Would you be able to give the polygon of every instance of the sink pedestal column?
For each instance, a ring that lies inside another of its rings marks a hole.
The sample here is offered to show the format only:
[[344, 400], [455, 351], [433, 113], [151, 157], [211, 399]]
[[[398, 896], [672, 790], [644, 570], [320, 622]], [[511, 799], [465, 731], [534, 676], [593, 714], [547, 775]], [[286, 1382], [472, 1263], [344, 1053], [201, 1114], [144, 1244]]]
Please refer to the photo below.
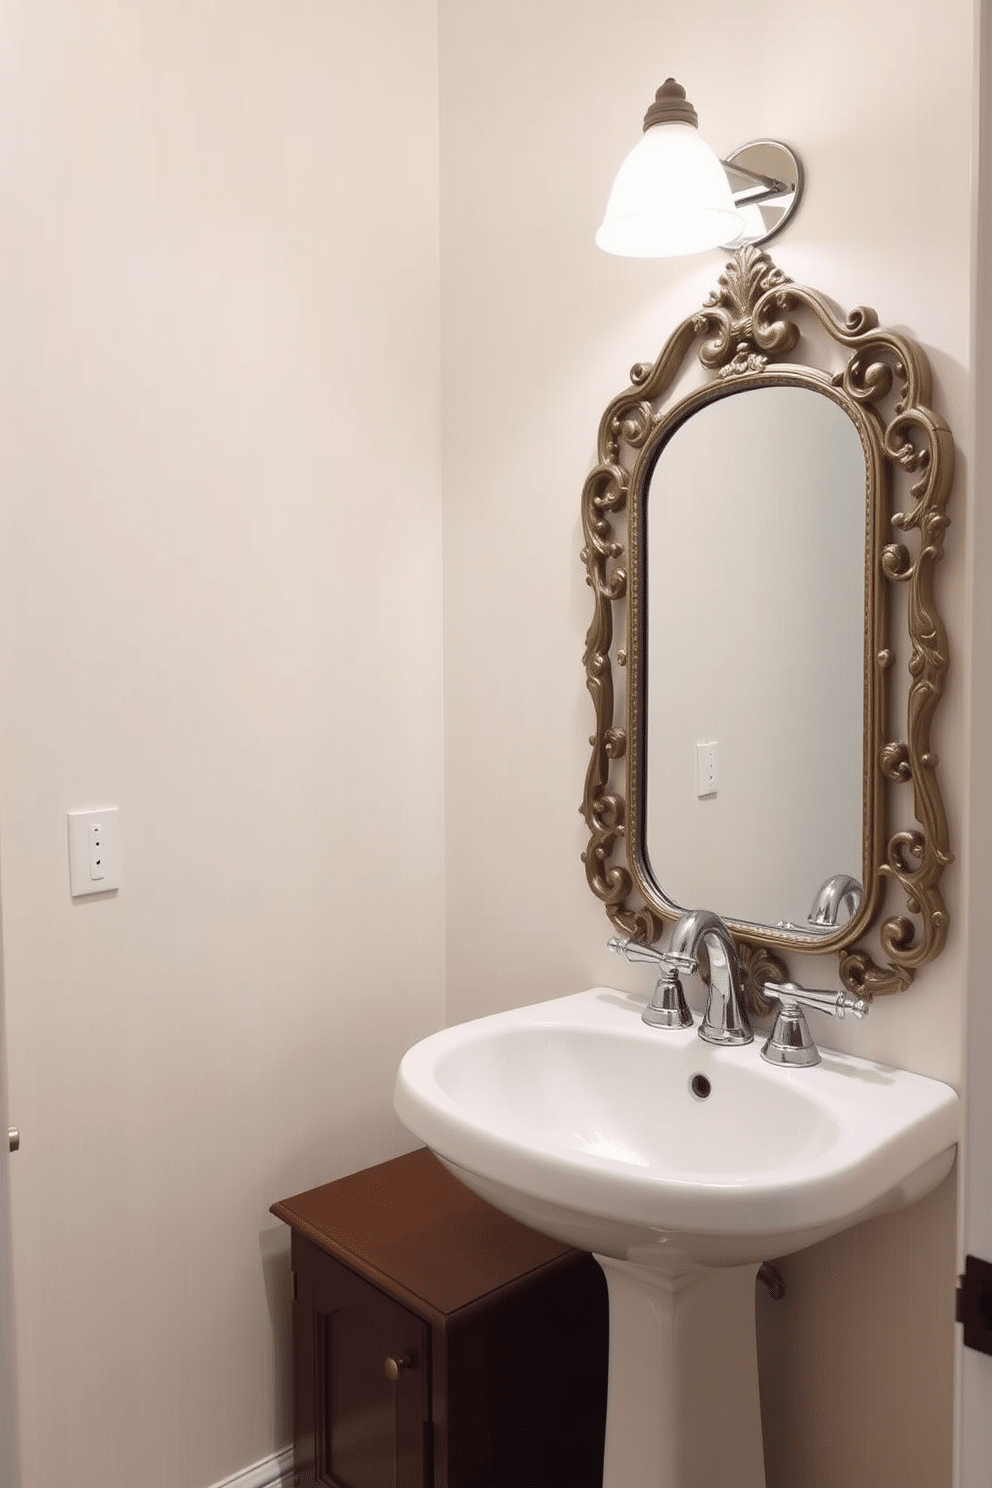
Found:
[[765, 1488], [755, 1332], [755, 1265], [669, 1275], [659, 1269], [596, 1255], [608, 1283], [610, 1324], [608, 1404], [603, 1488]]

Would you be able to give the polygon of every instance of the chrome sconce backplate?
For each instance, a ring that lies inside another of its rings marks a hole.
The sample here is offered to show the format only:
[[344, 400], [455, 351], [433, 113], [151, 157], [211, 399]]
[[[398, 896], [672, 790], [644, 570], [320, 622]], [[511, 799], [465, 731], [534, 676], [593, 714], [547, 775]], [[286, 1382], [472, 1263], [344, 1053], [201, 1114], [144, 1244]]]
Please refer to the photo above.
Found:
[[804, 175], [801, 162], [788, 146], [777, 140], [766, 139], [748, 142], [729, 153], [721, 162], [726, 170], [736, 206], [745, 218], [746, 230], [735, 242], [721, 245], [727, 252], [743, 246], [764, 243], [781, 231], [794, 213], [802, 197]]

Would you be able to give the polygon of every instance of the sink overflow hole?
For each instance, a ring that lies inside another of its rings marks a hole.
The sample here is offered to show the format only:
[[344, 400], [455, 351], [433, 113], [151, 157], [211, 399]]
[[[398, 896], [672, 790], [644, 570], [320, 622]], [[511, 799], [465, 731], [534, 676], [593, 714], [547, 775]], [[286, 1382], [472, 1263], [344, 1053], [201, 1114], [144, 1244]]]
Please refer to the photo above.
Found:
[[693, 1094], [700, 1099], [705, 1099], [711, 1094], [711, 1084], [708, 1078], [701, 1074], [697, 1074], [692, 1077], [690, 1084], [690, 1088]]

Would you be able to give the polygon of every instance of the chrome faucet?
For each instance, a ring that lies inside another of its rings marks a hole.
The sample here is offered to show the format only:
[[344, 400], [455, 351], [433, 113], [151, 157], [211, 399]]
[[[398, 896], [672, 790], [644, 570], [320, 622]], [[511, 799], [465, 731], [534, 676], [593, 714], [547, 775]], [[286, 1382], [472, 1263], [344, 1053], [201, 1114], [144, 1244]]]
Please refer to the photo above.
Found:
[[[629, 960], [659, 966], [658, 979], [651, 999], [641, 1016], [643, 1022], [658, 1028], [688, 1028], [694, 1023], [681, 987], [680, 974], [700, 971], [708, 984], [706, 1007], [697, 1036], [713, 1044], [735, 1046], [748, 1044], [754, 1039], [744, 1004], [744, 974], [733, 938], [726, 924], [714, 912], [698, 910], [683, 914], [675, 925], [669, 947], [660, 951], [627, 938], [611, 938], [607, 948]], [[766, 996], [779, 1000], [778, 1013], [760, 1054], [769, 1064], [808, 1068], [820, 1062], [820, 1055], [811, 1037], [803, 1011], [806, 1006], [841, 1019], [848, 1016], [865, 1017], [871, 1002], [850, 993], [807, 989], [794, 983], [765, 981], [762, 989]]]
[[779, 1066], [810, 1067], [819, 1063], [821, 1056], [811, 1036], [804, 1014], [805, 1007], [842, 1019], [851, 1016], [861, 1019], [870, 1011], [870, 1002], [846, 991], [824, 991], [805, 988], [790, 982], [769, 982], [764, 983], [763, 991], [769, 996], [778, 999], [779, 1005], [772, 1029], [761, 1051], [763, 1059]]
[[736, 947], [727, 926], [714, 912], [699, 910], [681, 915], [674, 928], [670, 946], [660, 951], [628, 939], [614, 938], [607, 943], [609, 949], [633, 962], [644, 962], [659, 966], [659, 976], [651, 999], [641, 1019], [653, 1027], [682, 1028], [691, 1026], [693, 1019], [684, 998], [679, 974], [701, 971], [708, 982], [706, 1009], [698, 1031], [701, 1038], [712, 1043], [724, 1045], [742, 1045], [751, 1042], [753, 1035], [744, 1010], [743, 997], [744, 979]]
[[706, 1007], [698, 1036], [711, 1044], [740, 1045], [752, 1042], [753, 1036], [743, 1004], [744, 979], [735, 944], [727, 927], [719, 916], [708, 910], [697, 910], [685, 914], [676, 922], [668, 953], [695, 963], [694, 968], [700, 970], [708, 984]]

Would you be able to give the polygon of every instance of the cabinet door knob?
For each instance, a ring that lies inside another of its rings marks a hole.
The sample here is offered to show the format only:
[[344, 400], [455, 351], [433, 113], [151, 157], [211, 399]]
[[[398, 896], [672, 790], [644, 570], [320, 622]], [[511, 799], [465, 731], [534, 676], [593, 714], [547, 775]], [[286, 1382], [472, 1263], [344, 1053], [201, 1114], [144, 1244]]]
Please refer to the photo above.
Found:
[[413, 1360], [409, 1353], [405, 1353], [401, 1358], [386, 1357], [384, 1365], [385, 1374], [387, 1378], [395, 1382], [399, 1377], [402, 1370], [412, 1368]]
[[8, 1127], [8, 1134], [9, 1152], [14, 1152], [18, 1150], [20, 1145], [20, 1137], [18, 1128], [14, 1127]]

